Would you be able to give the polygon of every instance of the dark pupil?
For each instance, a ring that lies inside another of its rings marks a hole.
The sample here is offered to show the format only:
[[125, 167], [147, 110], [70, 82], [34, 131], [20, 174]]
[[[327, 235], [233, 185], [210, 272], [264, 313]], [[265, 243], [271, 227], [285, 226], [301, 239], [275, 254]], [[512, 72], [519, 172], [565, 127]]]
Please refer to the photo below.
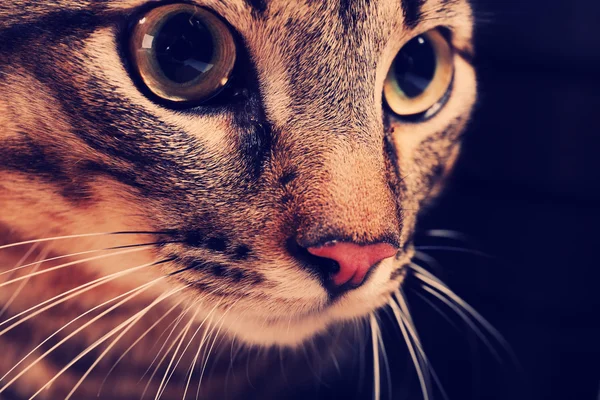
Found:
[[156, 34], [154, 41], [155, 56], [159, 66], [166, 77], [177, 83], [185, 83], [193, 80], [210, 70], [213, 66], [214, 47], [212, 35], [203, 22], [188, 13], [181, 13], [171, 17], [161, 27]]
[[429, 40], [422, 36], [418, 36], [407, 43], [401, 50], [396, 57], [394, 69], [395, 77], [400, 88], [407, 97], [412, 98], [419, 96], [425, 91], [435, 75], [436, 67], [436, 56], [435, 51]]

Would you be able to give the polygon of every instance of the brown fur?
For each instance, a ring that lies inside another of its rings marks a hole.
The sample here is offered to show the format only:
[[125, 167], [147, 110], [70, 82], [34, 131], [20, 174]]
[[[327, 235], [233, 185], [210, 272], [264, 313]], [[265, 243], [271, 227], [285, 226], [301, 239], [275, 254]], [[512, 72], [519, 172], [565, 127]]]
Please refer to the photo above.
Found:
[[[205, 317], [221, 328], [219, 346], [228, 354], [232, 338], [246, 345], [294, 347], [347, 321], [362, 318], [384, 304], [403, 278], [396, 271], [412, 257], [410, 243], [418, 212], [439, 188], [458, 151], [459, 140], [475, 100], [474, 70], [462, 56], [471, 52], [471, 12], [466, 0], [428, 0], [423, 2], [416, 26], [406, 27], [401, 0], [355, 1], [308, 1], [266, 0], [253, 9], [247, 1], [196, 1], [221, 16], [239, 34], [252, 65], [243, 76], [247, 86], [240, 99], [226, 107], [202, 107], [180, 112], [156, 104], [139, 91], [129, 74], [121, 52], [128, 19], [144, 5], [143, 0], [71, 1], [7, 0], [0, 7], [0, 244], [55, 236], [121, 231], [158, 232], [162, 234], [110, 235], [46, 242], [29, 256], [30, 263], [45, 250], [51, 257], [136, 243], [164, 242], [119, 257], [100, 259], [33, 277], [9, 306], [6, 317], [91, 280], [150, 262], [173, 259], [115, 280], [37, 316], [9, 335], [0, 336], [0, 348], [8, 350], [0, 359], [0, 377], [47, 336], [88, 309], [140, 285], [192, 265], [197, 267], [166, 278], [65, 344], [60, 359], [45, 359], [10, 387], [14, 396], [31, 396], [79, 352], [165, 292], [191, 285], [158, 305], [126, 334], [83, 384], [74, 398], [94, 398], [106, 371], [123, 351], [163, 313], [176, 303], [175, 316], [193, 303], [196, 314], [188, 312], [179, 328], [191, 320], [192, 332]], [[439, 26], [449, 28], [456, 51], [454, 86], [446, 105], [436, 116], [423, 122], [407, 123], [393, 117], [382, 105], [382, 86], [391, 62], [404, 43], [416, 35]], [[396, 258], [383, 261], [363, 285], [332, 302], [317, 275], [303, 266], [287, 249], [292, 238], [304, 247], [336, 238], [361, 243], [387, 241], [403, 249]], [[105, 398], [132, 398], [141, 395], [137, 382], [156, 354], [150, 348], [161, 332], [160, 325], [121, 362], [120, 379], [108, 379]], [[91, 363], [63, 374], [42, 396], [51, 400], [64, 397]], [[195, 348], [186, 353], [164, 398], [180, 398]], [[13, 268], [27, 249], [0, 250], [0, 271]], [[224, 385], [217, 361], [216, 371], [203, 385], [206, 397], [216, 396]], [[247, 382], [239, 377], [227, 383], [239, 397], [250, 391]], [[0, 288], [0, 309], [13, 295], [16, 284]], [[20, 275], [0, 275], [0, 284]], [[41, 271], [65, 261], [41, 264]], [[104, 347], [100, 346], [91, 356], [98, 356]], [[74, 325], [58, 336], [66, 337]]]

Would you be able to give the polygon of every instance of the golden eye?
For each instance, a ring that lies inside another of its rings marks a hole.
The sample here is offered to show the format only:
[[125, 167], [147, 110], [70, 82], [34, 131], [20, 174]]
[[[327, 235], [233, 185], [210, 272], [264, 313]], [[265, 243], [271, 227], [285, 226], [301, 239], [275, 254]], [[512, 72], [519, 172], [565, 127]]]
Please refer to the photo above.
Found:
[[216, 16], [207, 10], [189, 4], [172, 4], [155, 8], [147, 13], [138, 21], [133, 29], [130, 41], [131, 58], [135, 69], [143, 82], [152, 93], [164, 100], [180, 103], [189, 102], [198, 103], [207, 100], [219, 92], [228, 82], [236, 60], [236, 48], [235, 41], [228, 27]]
[[439, 110], [443, 104], [452, 81], [454, 72], [453, 54], [448, 42], [436, 28], [418, 36], [409, 41], [398, 53], [389, 71], [384, 84], [384, 97], [387, 104], [392, 111], [398, 115], [404, 117], [415, 116], [424, 114], [426, 118], [431, 116]]

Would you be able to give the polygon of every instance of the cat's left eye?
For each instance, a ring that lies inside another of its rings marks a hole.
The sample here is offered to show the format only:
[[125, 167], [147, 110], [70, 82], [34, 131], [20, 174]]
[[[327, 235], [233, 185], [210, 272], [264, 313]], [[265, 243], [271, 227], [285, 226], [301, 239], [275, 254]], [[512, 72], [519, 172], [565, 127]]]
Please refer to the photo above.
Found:
[[205, 101], [216, 95], [229, 82], [236, 60], [236, 48], [235, 41], [228, 27], [215, 15], [209, 11], [189, 4], [171, 4], [152, 9], [140, 18], [134, 27], [130, 40], [130, 48], [132, 63], [143, 84], [160, 99], [179, 104], [198, 103]]
[[454, 71], [453, 52], [449, 43], [438, 30], [434, 29], [412, 39], [400, 50], [392, 64], [384, 83], [384, 97], [387, 104], [394, 113], [401, 117], [419, 117], [424, 118], [431, 117], [441, 109], [452, 82]]

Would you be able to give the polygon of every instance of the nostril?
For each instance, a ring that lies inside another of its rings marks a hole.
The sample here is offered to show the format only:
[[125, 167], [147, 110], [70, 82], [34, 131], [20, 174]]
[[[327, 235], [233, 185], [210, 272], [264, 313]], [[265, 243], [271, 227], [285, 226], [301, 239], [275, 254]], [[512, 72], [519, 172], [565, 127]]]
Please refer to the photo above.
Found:
[[334, 260], [321, 257], [311, 254], [306, 248], [299, 245], [295, 239], [291, 238], [286, 242], [286, 248], [290, 255], [297, 259], [303, 267], [317, 273], [324, 282], [330, 279], [331, 276], [339, 272], [340, 268], [339, 264]]
[[322, 246], [307, 248], [308, 252], [315, 256], [333, 260], [339, 265], [339, 271], [332, 275], [333, 282], [336, 286], [340, 286], [349, 282], [356, 287], [363, 282], [367, 274], [371, 268], [383, 260], [395, 255], [398, 249], [387, 243], [380, 243], [364, 245], [360, 245], [346, 242], [329, 242]]

